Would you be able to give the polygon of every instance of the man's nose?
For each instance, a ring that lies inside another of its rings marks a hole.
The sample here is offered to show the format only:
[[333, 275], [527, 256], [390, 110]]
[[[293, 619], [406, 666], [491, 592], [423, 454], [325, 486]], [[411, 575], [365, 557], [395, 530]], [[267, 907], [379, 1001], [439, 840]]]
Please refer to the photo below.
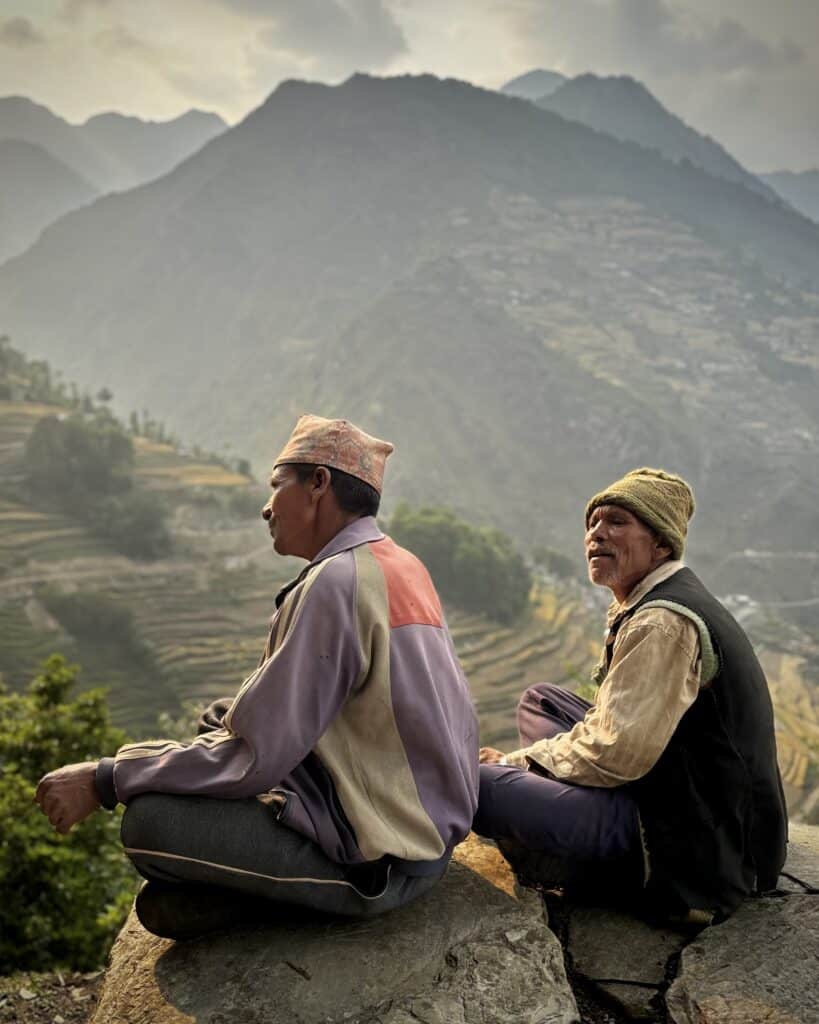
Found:
[[262, 518], [266, 521], [269, 521], [272, 514], [272, 507], [270, 502], [267, 502], [263, 507], [261, 511]]

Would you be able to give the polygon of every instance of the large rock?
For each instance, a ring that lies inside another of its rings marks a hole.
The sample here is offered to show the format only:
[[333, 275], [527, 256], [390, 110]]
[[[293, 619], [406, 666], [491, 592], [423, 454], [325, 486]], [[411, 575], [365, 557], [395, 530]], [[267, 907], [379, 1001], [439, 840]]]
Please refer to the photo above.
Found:
[[819, 827], [795, 823], [789, 825], [789, 839], [787, 860], [782, 875], [804, 891], [815, 890], [819, 891]]
[[[560, 906], [564, 936], [573, 972], [609, 1003], [614, 1002], [629, 1019], [648, 1021], [664, 1020], [663, 1001], [674, 1024], [816, 1024], [819, 1020], [819, 981], [816, 974], [819, 950], [819, 828], [792, 823], [787, 861], [778, 885], [780, 896], [748, 901], [727, 922], [707, 929], [694, 939], [690, 933], [652, 927], [624, 913], [609, 908]], [[666, 992], [670, 978], [677, 978]]]
[[657, 1020], [661, 1000], [660, 991], [666, 981], [669, 961], [681, 951], [688, 938], [678, 931], [655, 928], [622, 911], [590, 907], [574, 907], [569, 911], [566, 941], [575, 972], [602, 992], [633, 1020]]
[[[454, 863], [441, 883], [417, 902], [378, 919], [346, 922], [290, 920], [277, 925], [232, 932], [179, 944], [149, 935], [131, 914], [112, 951], [110, 964], [93, 1024], [404, 1024], [576, 1024], [579, 1015], [565, 976], [561, 947], [545, 924], [540, 899], [528, 894], [517, 900], [464, 864]], [[487, 855], [473, 839], [461, 857], [485, 862]], [[496, 882], [506, 877], [495, 852]]]
[[791, 895], [750, 901], [725, 923], [704, 932], [683, 951], [678, 975], [665, 998], [671, 1020], [677, 1024], [817, 1024], [819, 1020], [819, 983], [816, 976], [819, 959], [819, 899], [810, 895]]
[[819, 827], [790, 823], [787, 860], [778, 887], [785, 895], [746, 902], [727, 922], [705, 931], [683, 951], [676, 979], [665, 997], [669, 1015], [674, 1024], [817, 1024], [819, 1020], [819, 918]]

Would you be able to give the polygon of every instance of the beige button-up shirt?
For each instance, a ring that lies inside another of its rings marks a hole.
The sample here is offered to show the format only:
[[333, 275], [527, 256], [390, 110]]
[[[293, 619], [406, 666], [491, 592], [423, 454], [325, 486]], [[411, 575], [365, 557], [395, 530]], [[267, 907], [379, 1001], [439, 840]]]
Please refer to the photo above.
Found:
[[[583, 719], [567, 732], [506, 755], [506, 762], [526, 767], [534, 761], [557, 779], [574, 784], [602, 787], [617, 786], [643, 777], [657, 762], [684, 714], [697, 697], [701, 683], [701, 648], [698, 627], [687, 617], [666, 608], [644, 608], [633, 615], [618, 629], [607, 674], [599, 689], [596, 702]], [[621, 604], [613, 603], [608, 614], [609, 627], [618, 615], [634, 607], [651, 589], [684, 567], [681, 561], [666, 562], [643, 579]]]

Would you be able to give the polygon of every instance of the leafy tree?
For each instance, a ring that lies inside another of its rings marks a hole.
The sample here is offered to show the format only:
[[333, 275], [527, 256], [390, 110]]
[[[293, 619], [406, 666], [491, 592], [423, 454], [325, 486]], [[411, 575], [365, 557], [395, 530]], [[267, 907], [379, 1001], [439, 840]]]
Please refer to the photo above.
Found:
[[511, 622], [520, 616], [527, 606], [531, 584], [531, 574], [509, 538], [499, 530], [473, 527], [445, 508], [425, 507], [414, 510], [402, 502], [396, 509], [389, 524], [389, 531], [395, 540], [419, 556], [428, 568], [442, 596], [465, 610], [480, 612], [502, 622]]
[[67, 763], [82, 761], [113, 753], [126, 736], [111, 725], [103, 691], [88, 691], [70, 700], [69, 693], [77, 678], [78, 667], [67, 664], [61, 655], [51, 655], [24, 694], [10, 694], [0, 688], [0, 890], [0, 974], [17, 969], [41, 970], [56, 966], [85, 970], [99, 965], [124, 918], [135, 888], [135, 874], [117, 844], [118, 816], [103, 812], [94, 814], [65, 837], [59, 836], [33, 802], [37, 781], [45, 773]]
[[65, 417], [48, 416], [38, 421], [28, 438], [25, 449], [25, 463], [28, 482], [35, 492], [76, 511], [86, 509], [96, 499], [128, 490], [132, 484], [130, 476], [134, 459], [133, 443], [111, 416], [90, 418], [76, 412]]
[[54, 379], [49, 363], [39, 360], [29, 360], [20, 352], [12, 347], [7, 336], [0, 336], [0, 400], [16, 400], [64, 405], [68, 402], [65, 386], [61, 381]]
[[550, 574], [560, 579], [568, 579], [576, 577], [578, 572], [576, 563], [569, 557], [549, 547], [540, 545], [535, 547], [532, 551], [532, 558], [535, 564]]
[[75, 412], [63, 418], [48, 416], [38, 421], [27, 441], [24, 456], [27, 482], [35, 496], [54, 504], [79, 518], [121, 552], [132, 557], [148, 559], [165, 556], [172, 546], [164, 507], [156, 497], [133, 487], [134, 446], [131, 439], [106, 407], [87, 415]]
[[144, 491], [131, 490], [128, 494], [107, 496], [89, 512], [89, 521], [99, 535], [110, 540], [119, 551], [128, 556], [139, 559], [152, 559], [164, 557], [171, 550], [171, 538], [166, 525], [166, 514], [164, 508], [154, 496]]

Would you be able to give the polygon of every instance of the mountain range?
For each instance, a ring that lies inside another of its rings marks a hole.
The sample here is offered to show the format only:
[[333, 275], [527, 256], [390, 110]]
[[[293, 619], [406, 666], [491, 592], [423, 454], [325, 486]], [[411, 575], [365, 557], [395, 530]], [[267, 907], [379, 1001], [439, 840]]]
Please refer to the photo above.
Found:
[[192, 110], [168, 122], [150, 122], [114, 113], [98, 115], [79, 125], [70, 124], [46, 108], [24, 97], [11, 96], [0, 98], [0, 139], [16, 139], [39, 145], [99, 192], [128, 189], [163, 174], [226, 127], [218, 115]]
[[0, 179], [4, 183], [0, 195], [0, 263], [28, 248], [36, 239], [42, 229], [68, 211], [87, 203], [98, 194], [97, 190], [65, 164], [55, 158], [41, 146], [17, 139], [0, 139]]
[[542, 69], [536, 69], [525, 73], [509, 81], [502, 86], [500, 91], [508, 95], [535, 101], [542, 99], [554, 92], [558, 87], [568, 81], [567, 77], [558, 72]]
[[579, 543], [581, 505], [600, 486], [634, 464], [661, 464], [690, 476], [701, 499], [691, 549], [726, 590], [759, 585], [771, 598], [816, 598], [814, 565], [798, 553], [813, 550], [819, 482], [816, 336], [819, 325], [819, 226], [755, 191], [593, 130], [519, 99], [428, 76], [380, 80], [356, 75], [339, 87], [286, 82], [259, 108], [165, 176], [134, 191], [103, 197], [50, 226], [30, 250], [0, 268], [0, 327], [31, 354], [44, 355], [81, 382], [110, 385], [123, 412], [149, 404], [176, 434], [217, 449], [227, 440], [249, 454], [261, 471], [301, 411], [348, 416], [397, 445], [389, 470], [386, 507], [398, 497], [449, 505], [469, 519], [500, 525], [529, 549], [539, 542], [574, 551]]
[[628, 76], [600, 77], [593, 74], [584, 74], [565, 82], [538, 99], [538, 105], [570, 120], [582, 123], [598, 131], [654, 149], [672, 161], [687, 160], [712, 175], [741, 184], [770, 198], [776, 198], [776, 191], [747, 170], [716, 141], [695, 131], [663, 106], [643, 84]]

